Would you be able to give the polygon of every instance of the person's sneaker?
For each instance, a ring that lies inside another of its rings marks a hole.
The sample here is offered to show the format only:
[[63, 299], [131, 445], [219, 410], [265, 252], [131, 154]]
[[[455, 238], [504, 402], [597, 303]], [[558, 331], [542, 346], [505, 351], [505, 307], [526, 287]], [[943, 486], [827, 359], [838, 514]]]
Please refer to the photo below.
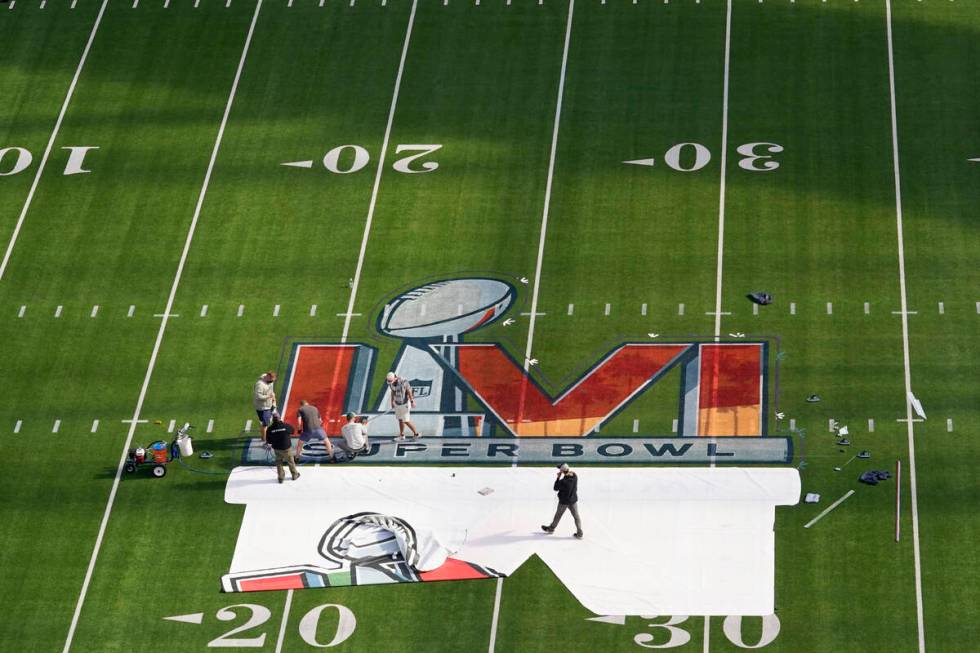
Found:
[[543, 531], [549, 534], [553, 533], [554, 529], [551, 527], [546, 525], [542, 525], [541, 527]]
[[284, 482], [284, 478], [280, 477], [279, 479], [278, 477], [278, 483], [281, 484]]
[[297, 473], [296, 476], [295, 476], [291, 479], [295, 481], [298, 480], [300, 478], [301, 474]]
[[577, 539], [581, 539], [584, 537], [584, 533], [580, 531], [575, 533], [574, 536]]
[[394, 437], [393, 440], [397, 442], [403, 441], [406, 439], [405, 436], [400, 434], [400, 435]]
[[358, 450], [357, 453], [360, 454], [364, 454], [366, 455], [369, 451], [368, 447], [366, 444], [365, 446]]
[[413, 434], [412, 438], [413, 440], [417, 440], [421, 438], [421, 437], [420, 433], [417, 432]]

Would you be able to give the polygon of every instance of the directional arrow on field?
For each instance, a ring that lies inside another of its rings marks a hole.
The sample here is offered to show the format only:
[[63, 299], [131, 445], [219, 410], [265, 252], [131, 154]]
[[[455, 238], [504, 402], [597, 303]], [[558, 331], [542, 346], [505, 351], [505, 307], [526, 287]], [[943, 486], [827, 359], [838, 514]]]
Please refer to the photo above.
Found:
[[631, 160], [623, 161], [624, 164], [637, 165], [642, 166], [653, 167], [655, 164], [655, 158], [649, 158], [647, 159], [643, 159]]
[[622, 615], [610, 615], [608, 616], [601, 616], [589, 618], [585, 620], [597, 622], [613, 624], [618, 625], [625, 625], [626, 616]]
[[729, 333], [729, 336], [735, 338], [744, 338], [746, 334], [739, 332], [737, 333]]
[[656, 338], [659, 337], [660, 334], [656, 333], [647, 333], [648, 337], [652, 338]]
[[777, 412], [776, 415], [775, 415], [778, 420], [780, 420], [784, 419], [785, 415], [783, 412]]
[[203, 620], [203, 612], [188, 614], [164, 617], [163, 619], [172, 621], [195, 624], [200, 625]]
[[526, 285], [530, 282], [529, 281], [527, 277], [521, 277], [519, 281], [520, 281], [521, 284]]
[[504, 320], [503, 325], [505, 326], [509, 326], [515, 322], [512, 318], [508, 318]]
[[281, 164], [283, 166], [299, 168], [311, 169], [313, 165], [313, 160], [306, 160], [308, 161], [303, 161], [285, 162]]
[[537, 365], [538, 363], [538, 359], [534, 358], [530, 358], [532, 359], [528, 359], [528, 364], [531, 366]]

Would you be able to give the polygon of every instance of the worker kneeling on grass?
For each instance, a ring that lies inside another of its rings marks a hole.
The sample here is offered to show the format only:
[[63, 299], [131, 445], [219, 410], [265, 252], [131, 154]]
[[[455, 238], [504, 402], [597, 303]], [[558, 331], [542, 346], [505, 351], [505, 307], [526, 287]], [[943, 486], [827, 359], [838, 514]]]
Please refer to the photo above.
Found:
[[297, 480], [300, 476], [295, 463], [292, 449], [291, 436], [294, 431], [293, 427], [283, 421], [277, 412], [273, 412], [270, 423], [263, 437], [267, 447], [271, 446], [274, 451], [278, 477], [278, 483], [284, 483], [285, 473], [283, 465], [284, 461], [288, 464], [293, 480]]

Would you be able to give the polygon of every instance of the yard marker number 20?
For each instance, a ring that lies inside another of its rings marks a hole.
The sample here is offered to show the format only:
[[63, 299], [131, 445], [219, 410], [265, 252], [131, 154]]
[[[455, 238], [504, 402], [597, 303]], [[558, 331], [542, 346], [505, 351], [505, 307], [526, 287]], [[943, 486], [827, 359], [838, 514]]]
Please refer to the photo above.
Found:
[[[337, 604], [324, 604], [311, 609], [301, 619], [299, 625], [299, 634], [305, 643], [315, 648], [327, 648], [336, 646], [347, 640], [353, 633], [356, 627], [356, 619], [350, 608]], [[272, 617], [271, 611], [264, 606], [253, 604], [236, 604], [219, 609], [216, 614], [216, 618], [221, 621], [232, 621], [238, 616], [237, 609], [250, 611], [250, 617], [245, 623], [234, 628], [208, 643], [208, 647], [219, 648], [264, 647], [268, 633], [250, 637], [232, 637], [263, 625]], [[338, 615], [338, 623], [333, 637], [329, 642], [323, 643], [317, 640], [317, 630], [322, 614], [329, 608], [336, 608]]]

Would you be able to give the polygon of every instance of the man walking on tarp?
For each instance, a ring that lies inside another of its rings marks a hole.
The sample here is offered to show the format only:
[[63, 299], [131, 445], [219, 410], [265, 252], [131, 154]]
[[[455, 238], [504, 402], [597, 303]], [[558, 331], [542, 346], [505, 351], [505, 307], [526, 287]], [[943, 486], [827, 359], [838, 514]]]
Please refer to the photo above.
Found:
[[300, 476], [295, 464], [292, 449], [291, 436], [294, 430], [292, 426], [282, 421], [278, 413], [273, 411], [270, 423], [263, 438], [267, 445], [271, 446], [274, 451], [278, 477], [278, 483], [284, 483], [285, 474], [283, 463], [287, 462], [293, 481], [297, 480]]
[[542, 530], [549, 534], [553, 533], [567, 509], [571, 512], [577, 529], [574, 537], [581, 540], [584, 535], [577, 507], [577, 475], [569, 469], [568, 464], [562, 464], [559, 468], [558, 475], [553, 487], [558, 495], [558, 506], [551, 525], [541, 525]]
[[411, 429], [413, 439], [418, 439], [420, 436], [416, 428], [410, 420], [410, 407], [415, 407], [414, 395], [409, 380], [397, 376], [394, 372], [389, 372], [386, 378], [390, 391], [390, 401], [399, 425], [399, 434], [396, 439], [400, 440], [404, 439], [404, 429], [406, 425]]

